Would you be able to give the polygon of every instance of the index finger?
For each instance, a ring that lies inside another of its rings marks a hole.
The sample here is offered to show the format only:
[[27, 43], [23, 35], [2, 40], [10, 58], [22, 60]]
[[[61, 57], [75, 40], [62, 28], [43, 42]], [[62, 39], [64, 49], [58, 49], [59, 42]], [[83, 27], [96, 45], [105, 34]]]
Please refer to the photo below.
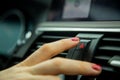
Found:
[[64, 51], [76, 46], [79, 42], [79, 38], [75, 37], [75, 38], [64, 39], [49, 43], [45, 44], [37, 50], [25, 60], [19, 65], [31, 66], [39, 63], [48, 59], [52, 58], [54, 56], [59, 54]]

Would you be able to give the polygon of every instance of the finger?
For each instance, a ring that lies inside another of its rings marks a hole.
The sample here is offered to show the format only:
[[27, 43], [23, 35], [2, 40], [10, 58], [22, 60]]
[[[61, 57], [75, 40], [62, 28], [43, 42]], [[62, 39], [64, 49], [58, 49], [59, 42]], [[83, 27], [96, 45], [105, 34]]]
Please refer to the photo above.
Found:
[[33, 75], [33, 76], [28, 79], [31, 80], [61, 80], [59, 77], [55, 76], [43, 75], [45, 76], [37, 76]]
[[81, 75], [96, 75], [100, 74], [101, 70], [101, 67], [95, 64], [87, 62], [80, 61], [67, 59], [61, 58], [54, 58], [56, 59], [49, 60], [42, 63], [34, 66], [33, 67], [32, 66], [30, 70], [32, 74], [42, 74], [46, 75], [48, 74], [52, 75], [59, 74], [76, 75], [78, 74]]
[[49, 59], [54, 56], [57, 55], [62, 52], [75, 46], [79, 43], [79, 38], [72, 38], [68, 39], [63, 39], [58, 41], [45, 44], [39, 49], [36, 51], [23, 62], [22, 64], [24, 64], [28, 66], [30, 66], [40, 63], [42, 61]]

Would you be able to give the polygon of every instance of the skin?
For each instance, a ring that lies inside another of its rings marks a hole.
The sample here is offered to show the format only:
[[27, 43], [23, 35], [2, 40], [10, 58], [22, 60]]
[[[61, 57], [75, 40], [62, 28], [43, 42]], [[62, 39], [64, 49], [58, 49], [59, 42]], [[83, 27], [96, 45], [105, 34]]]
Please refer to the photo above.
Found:
[[45, 44], [40, 48], [33, 53], [26, 59], [20, 63], [11, 67], [0, 72], [0, 80], [61, 80], [58, 76], [59, 74], [76, 75], [87, 75], [92, 76], [99, 75], [101, 73], [101, 69], [95, 69], [91, 66], [96, 65], [93, 63], [87, 62], [75, 60], [68, 59], [62, 58], [56, 57], [58, 58], [51, 58], [53, 57], [64, 51], [76, 46], [79, 43], [79, 39], [77, 38], [78, 40], [74, 41], [71, 39], [64, 39], [49, 43]]

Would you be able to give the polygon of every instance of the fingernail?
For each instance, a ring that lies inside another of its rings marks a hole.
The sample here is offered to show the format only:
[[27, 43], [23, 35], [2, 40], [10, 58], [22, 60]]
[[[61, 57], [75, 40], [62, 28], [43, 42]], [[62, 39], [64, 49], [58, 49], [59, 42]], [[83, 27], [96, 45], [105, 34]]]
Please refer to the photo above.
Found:
[[79, 38], [75, 37], [70, 39], [73, 41], [79, 41]]
[[94, 70], [100, 71], [101, 70], [101, 66], [97, 64], [93, 64], [92, 67]]

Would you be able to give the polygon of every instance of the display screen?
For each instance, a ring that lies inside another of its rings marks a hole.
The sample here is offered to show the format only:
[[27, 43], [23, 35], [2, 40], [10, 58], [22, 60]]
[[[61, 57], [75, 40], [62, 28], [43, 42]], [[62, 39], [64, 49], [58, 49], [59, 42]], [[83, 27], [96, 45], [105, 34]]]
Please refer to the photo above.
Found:
[[49, 10], [47, 21], [120, 21], [120, 0], [53, 0], [50, 8], [50, 12]]

